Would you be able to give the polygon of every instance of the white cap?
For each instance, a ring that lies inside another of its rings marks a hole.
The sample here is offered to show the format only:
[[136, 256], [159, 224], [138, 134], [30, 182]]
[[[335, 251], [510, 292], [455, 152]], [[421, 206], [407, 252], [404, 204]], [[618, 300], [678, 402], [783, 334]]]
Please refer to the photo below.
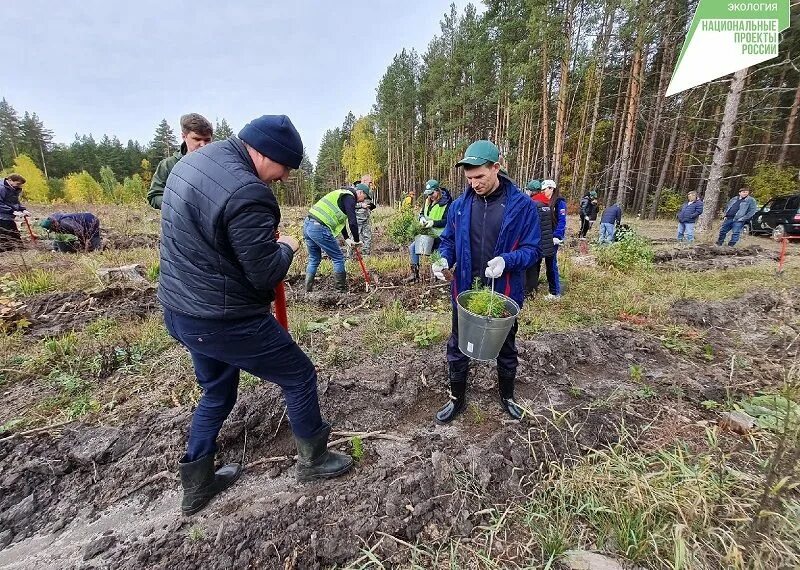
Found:
[[542, 182], [542, 189], [549, 188], [556, 188], [556, 184], [555, 181], [547, 179]]

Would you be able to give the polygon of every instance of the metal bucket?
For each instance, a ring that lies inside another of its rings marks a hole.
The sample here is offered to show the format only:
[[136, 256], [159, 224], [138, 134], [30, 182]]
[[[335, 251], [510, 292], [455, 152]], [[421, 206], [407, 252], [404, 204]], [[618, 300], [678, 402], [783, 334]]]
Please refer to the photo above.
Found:
[[475, 360], [486, 361], [496, 359], [509, 332], [513, 326], [520, 311], [519, 305], [513, 300], [501, 294], [495, 293], [504, 301], [506, 310], [512, 316], [496, 318], [480, 316], [467, 310], [462, 304], [475, 292], [471, 290], [459, 294], [456, 301], [458, 320], [459, 350], [467, 356]]
[[415, 253], [418, 255], [429, 255], [432, 253], [435, 240], [434, 236], [424, 235], [417, 235], [414, 241]]

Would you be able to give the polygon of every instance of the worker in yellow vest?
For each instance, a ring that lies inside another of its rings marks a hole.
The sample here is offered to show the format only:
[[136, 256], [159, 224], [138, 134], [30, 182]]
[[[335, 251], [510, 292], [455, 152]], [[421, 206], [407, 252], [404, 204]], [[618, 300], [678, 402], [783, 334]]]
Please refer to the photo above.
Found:
[[[435, 179], [431, 179], [426, 184], [423, 194], [425, 200], [419, 215], [419, 224], [421, 228], [431, 229], [434, 237], [434, 249], [439, 248], [440, 236], [444, 229], [446, 224], [447, 210], [452, 202], [452, 197], [449, 191], [445, 188]], [[409, 246], [409, 251], [411, 267], [411, 274], [404, 282], [411, 283], [419, 281], [419, 256], [416, 252], [413, 241]]]
[[341, 188], [330, 192], [313, 205], [304, 222], [303, 235], [308, 255], [308, 261], [305, 279], [305, 290], [310, 293], [313, 289], [313, 281], [324, 251], [333, 262], [335, 286], [337, 291], [346, 292], [347, 288], [344, 255], [336, 238], [340, 233], [348, 247], [360, 247], [361, 243], [356, 215], [356, 204], [371, 198], [369, 187], [360, 183], [357, 188]]

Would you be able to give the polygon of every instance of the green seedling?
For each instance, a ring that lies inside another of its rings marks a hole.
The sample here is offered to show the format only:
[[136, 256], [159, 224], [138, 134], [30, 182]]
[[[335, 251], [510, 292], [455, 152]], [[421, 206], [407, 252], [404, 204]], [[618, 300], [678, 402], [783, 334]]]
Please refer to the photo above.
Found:
[[504, 299], [493, 291], [488, 287], [480, 285], [480, 281], [477, 278], [469, 295], [465, 296], [464, 303], [464, 307], [470, 312], [480, 316], [485, 316], [495, 318], [507, 316], [507, 312]]
[[363, 441], [359, 436], [355, 436], [350, 439], [351, 447], [351, 456], [355, 462], [359, 462], [364, 458], [364, 452]]

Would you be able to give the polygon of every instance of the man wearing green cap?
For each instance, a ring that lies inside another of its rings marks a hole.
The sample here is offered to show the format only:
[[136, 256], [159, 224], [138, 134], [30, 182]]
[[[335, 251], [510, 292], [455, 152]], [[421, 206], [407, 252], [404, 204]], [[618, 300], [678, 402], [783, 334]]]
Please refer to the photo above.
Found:
[[[431, 179], [426, 184], [423, 194], [425, 201], [419, 215], [419, 227], [425, 229], [430, 229], [434, 236], [434, 250], [439, 247], [441, 234], [445, 228], [447, 210], [452, 202], [452, 197], [449, 191], [445, 188], [435, 179]], [[415, 244], [413, 241], [409, 246], [409, 251], [411, 267], [411, 275], [404, 281], [408, 283], [419, 282], [419, 256], [416, 252]]]
[[347, 289], [344, 255], [335, 237], [341, 234], [345, 239], [345, 243], [349, 248], [361, 246], [360, 236], [356, 214], [356, 204], [372, 197], [367, 186], [356, 189], [347, 187], [331, 191], [312, 206], [304, 222], [303, 235], [308, 255], [305, 282], [305, 289], [309, 294], [313, 289], [313, 281], [322, 259], [323, 250], [332, 261], [334, 268], [334, 280], [337, 291], [346, 293]]
[[535, 179], [528, 182], [525, 189], [525, 194], [531, 197], [541, 191], [542, 185], [541, 180]]
[[[434, 275], [443, 281], [451, 274], [452, 302], [455, 303], [458, 294], [471, 288], [476, 279], [484, 285], [490, 285], [522, 306], [524, 298], [525, 271], [540, 258], [540, 234], [538, 214], [535, 205], [501, 170], [498, 147], [488, 140], [479, 140], [468, 146], [463, 159], [455, 166], [462, 166], [468, 183], [464, 193], [454, 201], [448, 212], [439, 250], [443, 259], [433, 264]], [[450, 400], [436, 413], [436, 420], [441, 423], [450, 422], [465, 409], [467, 378], [470, 359], [459, 350], [457, 309], [453, 306], [451, 335], [447, 345], [447, 358], [449, 370]], [[498, 382], [502, 408], [514, 419], [522, 418], [523, 411], [514, 401], [514, 388], [518, 359], [515, 341], [517, 326], [516, 322], [508, 334], [497, 358]]]

